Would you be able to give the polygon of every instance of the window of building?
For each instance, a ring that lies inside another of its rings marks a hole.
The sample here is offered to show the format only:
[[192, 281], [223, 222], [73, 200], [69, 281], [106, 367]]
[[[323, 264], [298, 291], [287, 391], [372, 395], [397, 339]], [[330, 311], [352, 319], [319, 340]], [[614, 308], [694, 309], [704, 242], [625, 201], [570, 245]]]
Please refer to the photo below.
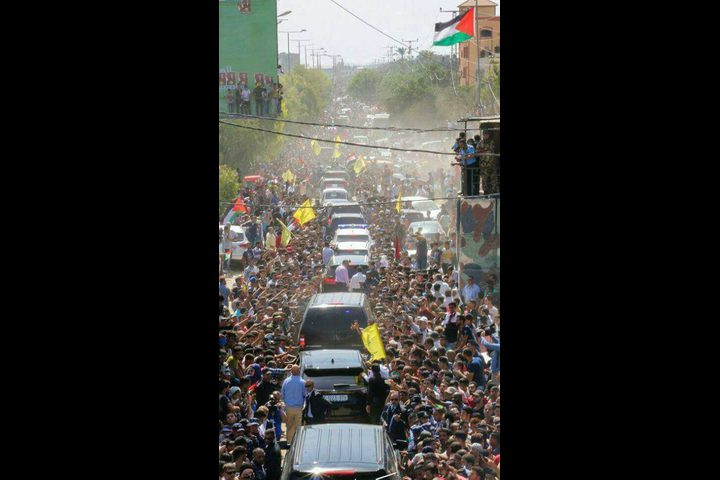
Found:
[[494, 48], [494, 52], [497, 54], [500, 54], [500, 46], [495, 46]]
[[480, 52], [480, 57], [483, 58], [487, 56], [487, 51], [485, 49], [481, 49]]
[[467, 67], [463, 67], [462, 70], [462, 76], [463, 78], [467, 78], [468, 69]]
[[488, 29], [482, 29], [480, 33], [481, 38], [482, 37], [486, 37], [487, 38], [492, 37], [492, 30]]
[[462, 49], [462, 56], [463, 58], [467, 58], [469, 55], [469, 48], [466, 44]]

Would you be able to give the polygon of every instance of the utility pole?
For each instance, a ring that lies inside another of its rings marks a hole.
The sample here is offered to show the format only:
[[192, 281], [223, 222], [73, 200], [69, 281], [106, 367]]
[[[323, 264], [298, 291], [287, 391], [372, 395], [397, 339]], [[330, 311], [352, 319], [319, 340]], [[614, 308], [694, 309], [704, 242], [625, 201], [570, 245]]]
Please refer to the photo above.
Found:
[[402, 39], [403, 42], [407, 42], [408, 44], [408, 55], [411, 56], [412, 52], [412, 44], [415, 43], [419, 43], [419, 39], [413, 40], [408, 40]]
[[386, 56], [388, 60], [388, 64], [391, 61], [393, 53], [394, 46], [385, 46], [387, 47], [384, 47], [388, 49], [388, 53]]
[[[307, 39], [303, 39], [305, 40], [298, 40], [298, 64], [302, 63], [301, 48], [301, 43], [304, 42], [311, 42], [311, 40]], [[305, 64], [307, 59], [307, 58], [305, 55]], [[312, 43], [308, 44], [311, 45], [312, 45]]]

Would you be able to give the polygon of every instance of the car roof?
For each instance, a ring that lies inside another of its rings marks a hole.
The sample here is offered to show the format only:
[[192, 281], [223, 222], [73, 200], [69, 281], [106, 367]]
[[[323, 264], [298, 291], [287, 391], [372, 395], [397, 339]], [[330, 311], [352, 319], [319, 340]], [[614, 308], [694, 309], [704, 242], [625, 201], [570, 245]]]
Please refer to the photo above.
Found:
[[[244, 234], [244, 230], [242, 226], [235, 225], [231, 225], [230, 228], [231, 232], [242, 233]], [[220, 224], [222, 225], [218, 225], [221, 231], [224, 227], [224, 225]]]
[[354, 201], [337, 199], [338, 200], [334, 200], [328, 205], [331, 206], [357, 206], [361, 205], [359, 203]]
[[368, 265], [369, 259], [367, 255], [355, 255], [342, 254], [338, 255], [333, 255], [329, 261], [329, 265], [333, 266], [337, 266], [341, 264], [343, 260], [349, 260], [351, 265]]
[[370, 236], [370, 232], [369, 229], [363, 228], [350, 228], [348, 229], [343, 229], [339, 230], [336, 232], [336, 236], [341, 235], [366, 235]]
[[424, 217], [425, 213], [425, 212], [413, 209], [401, 209], [401, 214], [404, 213], [419, 213], [423, 215]]
[[348, 181], [344, 179], [339, 177], [323, 177], [322, 181], [323, 180], [325, 182], [334, 182], [332, 181], [341, 182], [346, 182]]
[[332, 214], [331, 219], [338, 218], [360, 218], [364, 219], [364, 218], [363, 214], [354, 212], [338, 212]]
[[347, 193], [347, 190], [343, 188], [340, 188], [334, 187], [332, 188], [328, 188], [323, 190], [323, 194], [327, 193], [325, 192], [341, 191]]
[[375, 425], [339, 423], [335, 424], [319, 424], [300, 427], [297, 433], [297, 447], [294, 451], [292, 462], [292, 470], [300, 472], [312, 472], [318, 475], [339, 469], [366, 472], [374, 472], [384, 469], [385, 451], [383, 426]]
[[368, 243], [360, 241], [343, 241], [336, 243], [336, 248], [341, 249], [339, 250], [346, 249], [355, 250], [359, 249], [366, 250], [368, 249]]
[[432, 231], [438, 231], [443, 230], [439, 222], [435, 220], [429, 220], [425, 221], [411, 222], [408, 227], [414, 230], [419, 227], [422, 227], [424, 232], [430, 229], [435, 229]]
[[328, 293], [323, 293], [315, 294], [311, 299], [309, 303], [309, 307], [317, 307], [337, 305], [354, 306], [362, 306], [366, 300], [366, 296], [364, 293], [338, 292], [332, 292]]
[[428, 200], [428, 198], [427, 197], [413, 196], [401, 196], [401, 200], [402, 202], [409, 201]]
[[358, 366], [363, 367], [363, 362], [358, 350], [344, 349], [322, 349], [320, 350], [309, 350], [301, 352], [300, 357], [300, 364], [305, 368], [316, 368], [320, 369], [337, 368], [341, 368]]

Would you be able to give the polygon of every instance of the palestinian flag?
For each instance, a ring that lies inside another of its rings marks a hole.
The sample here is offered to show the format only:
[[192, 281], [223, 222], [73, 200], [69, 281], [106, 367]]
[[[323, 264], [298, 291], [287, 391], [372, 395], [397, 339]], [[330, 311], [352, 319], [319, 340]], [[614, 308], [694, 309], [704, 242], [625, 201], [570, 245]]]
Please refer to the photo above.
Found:
[[242, 195], [240, 195], [236, 200], [234, 205], [228, 210], [224, 219], [223, 224], [232, 224], [236, 217], [240, 216], [241, 213], [247, 213], [248, 211], [247, 207], [244, 202]]
[[464, 13], [447, 22], [435, 24], [435, 30], [433, 46], [448, 46], [463, 42], [473, 37], [475, 33], [474, 30], [474, 6]]

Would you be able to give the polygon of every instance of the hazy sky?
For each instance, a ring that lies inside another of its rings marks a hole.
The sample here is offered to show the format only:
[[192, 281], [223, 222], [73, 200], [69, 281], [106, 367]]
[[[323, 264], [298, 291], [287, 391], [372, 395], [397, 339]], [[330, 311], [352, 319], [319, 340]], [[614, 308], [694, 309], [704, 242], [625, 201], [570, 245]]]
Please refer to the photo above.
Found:
[[[298, 31], [306, 28], [307, 32], [291, 34], [290, 48], [292, 53], [297, 53], [298, 43], [292, 39], [309, 39], [315, 44], [311, 48], [324, 48], [329, 54], [341, 54], [347, 64], [367, 64], [387, 54], [389, 45], [400, 47], [397, 43], [368, 26], [329, 0], [278, 0], [278, 14], [288, 10], [292, 11], [278, 27], [279, 31]], [[439, 12], [441, 7], [445, 10], [454, 9], [465, 0], [335, 0], [340, 4], [366, 21], [391, 36], [399, 40], [420, 40], [413, 44], [413, 48], [427, 49], [431, 47], [435, 23], [451, 20], [453, 14]], [[287, 34], [278, 32], [279, 52], [287, 52]], [[439, 53], [449, 52], [450, 47], [433, 47], [432, 51]], [[323, 57], [323, 66], [330, 66], [332, 59]], [[493, 0], [498, 5], [496, 14], [500, 15], [500, 0]]]

